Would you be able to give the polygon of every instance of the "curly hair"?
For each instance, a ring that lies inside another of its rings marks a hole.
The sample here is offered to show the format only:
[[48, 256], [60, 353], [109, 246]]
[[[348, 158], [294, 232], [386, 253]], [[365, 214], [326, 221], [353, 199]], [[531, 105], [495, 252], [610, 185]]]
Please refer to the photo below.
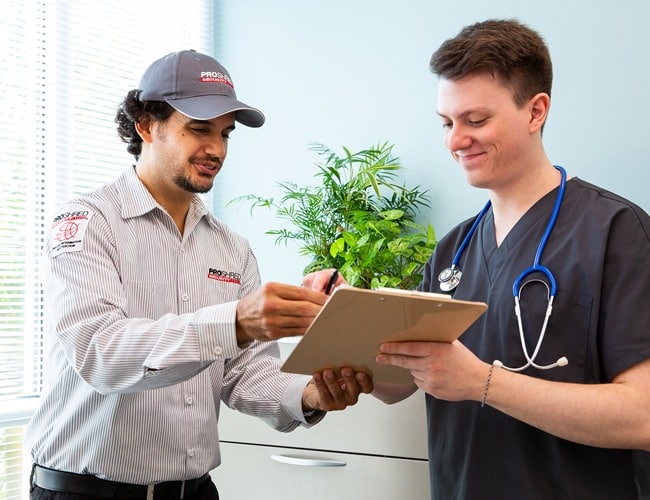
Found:
[[133, 155], [137, 161], [140, 156], [142, 148], [142, 139], [135, 128], [135, 124], [147, 120], [165, 122], [175, 110], [170, 105], [163, 101], [140, 101], [139, 97], [141, 92], [138, 88], [129, 92], [119, 106], [114, 120], [117, 125], [117, 131], [121, 140], [127, 144], [127, 152]]
[[433, 54], [430, 61], [430, 67], [434, 74], [449, 80], [458, 80], [470, 74], [487, 73], [500, 79], [512, 89], [515, 102], [518, 106], [523, 106], [531, 97], [541, 92], [551, 95], [553, 72], [549, 50], [541, 36], [534, 30], [515, 20], [496, 20], [492, 19], [464, 27], [456, 36], [445, 41]]

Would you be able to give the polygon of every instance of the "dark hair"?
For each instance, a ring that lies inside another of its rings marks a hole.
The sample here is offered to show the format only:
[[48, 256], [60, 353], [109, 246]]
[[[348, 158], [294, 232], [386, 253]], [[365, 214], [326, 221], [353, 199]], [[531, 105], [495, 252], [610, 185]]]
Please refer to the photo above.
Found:
[[431, 57], [430, 68], [437, 76], [450, 80], [457, 80], [471, 74], [486, 73], [498, 78], [512, 89], [516, 106], [522, 106], [537, 93], [544, 92], [550, 96], [551, 92], [553, 73], [549, 50], [541, 36], [535, 31], [515, 20], [496, 20], [492, 19], [467, 26], [462, 29], [458, 35], [445, 41]]
[[142, 139], [135, 128], [135, 124], [144, 120], [157, 121], [165, 122], [175, 110], [170, 105], [163, 101], [140, 101], [139, 97], [141, 90], [135, 89], [129, 92], [118, 107], [115, 119], [118, 134], [122, 141], [127, 144], [127, 151], [134, 156], [138, 160], [142, 149]]

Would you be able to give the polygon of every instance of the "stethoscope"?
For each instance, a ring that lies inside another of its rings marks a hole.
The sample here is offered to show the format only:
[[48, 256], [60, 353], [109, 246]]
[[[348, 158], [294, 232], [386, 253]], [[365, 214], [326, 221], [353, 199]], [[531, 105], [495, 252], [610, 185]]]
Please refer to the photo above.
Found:
[[[538, 246], [534, 261], [532, 266], [522, 271], [514, 281], [512, 287], [520, 339], [523, 352], [526, 360], [525, 364], [519, 367], [508, 367], [498, 360], [493, 361], [493, 365], [517, 372], [524, 370], [531, 366], [535, 368], [545, 370], [561, 366], [566, 366], [568, 362], [567, 358], [563, 356], [554, 363], [547, 365], [540, 365], [535, 362], [545, 335], [548, 322], [552, 312], [552, 306], [557, 288], [556, 280], [550, 269], [540, 263], [541, 257], [554, 226], [562, 203], [566, 184], [566, 171], [562, 166], [554, 165], [561, 175], [561, 181], [555, 204], [546, 228]], [[548, 295], [548, 303], [544, 320], [537, 343], [531, 356], [526, 346], [519, 302], [523, 288], [528, 284], [535, 281], [540, 282], [546, 286]], [[451, 267], [445, 269], [438, 275], [441, 291], [448, 292], [454, 290], [460, 282], [462, 271], [457, 267], [461, 257], [482, 219], [491, 206], [491, 201], [488, 201], [478, 215], [453, 258]], [[550, 286], [542, 280], [536, 279], [523, 282], [525, 278], [535, 272], [542, 272], [548, 279]]]

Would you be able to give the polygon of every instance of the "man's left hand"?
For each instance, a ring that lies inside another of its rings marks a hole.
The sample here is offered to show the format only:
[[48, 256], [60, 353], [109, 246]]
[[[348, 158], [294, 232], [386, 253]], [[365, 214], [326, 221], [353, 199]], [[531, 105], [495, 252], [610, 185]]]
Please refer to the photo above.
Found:
[[305, 388], [302, 398], [303, 408], [306, 411], [318, 410], [325, 411], [343, 410], [348, 406], [356, 404], [361, 393], [370, 393], [373, 389], [373, 383], [371, 377], [363, 371], [355, 372], [352, 368], [343, 367], [338, 374], [330, 368], [313, 374], [313, 378]]

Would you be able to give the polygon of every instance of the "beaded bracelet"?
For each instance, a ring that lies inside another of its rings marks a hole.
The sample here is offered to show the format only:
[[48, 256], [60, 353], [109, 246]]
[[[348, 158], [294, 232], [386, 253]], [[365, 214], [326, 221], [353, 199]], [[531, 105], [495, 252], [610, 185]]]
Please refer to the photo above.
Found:
[[487, 380], [485, 386], [483, 398], [481, 403], [481, 407], [484, 407], [486, 403], [488, 394], [489, 387], [493, 371], [493, 370], [495, 366], [496, 365], [492, 364], [489, 369]]

